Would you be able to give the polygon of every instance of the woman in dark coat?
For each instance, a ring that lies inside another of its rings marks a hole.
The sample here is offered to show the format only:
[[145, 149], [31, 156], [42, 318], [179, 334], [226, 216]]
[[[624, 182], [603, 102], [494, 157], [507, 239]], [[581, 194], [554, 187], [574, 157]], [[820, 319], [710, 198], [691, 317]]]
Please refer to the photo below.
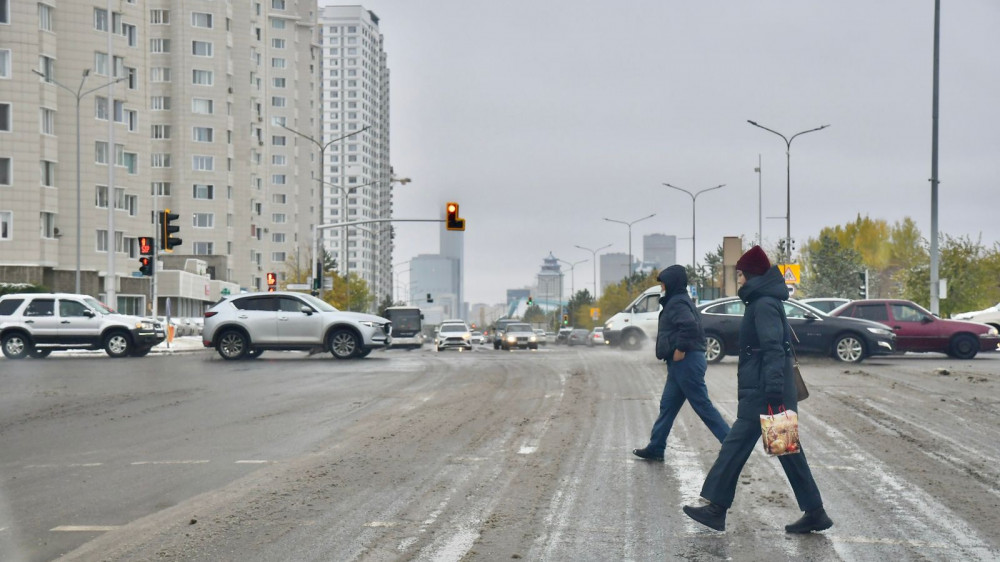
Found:
[[[782, 304], [790, 295], [778, 268], [772, 265], [763, 250], [755, 245], [739, 259], [736, 266], [738, 282], [742, 282], [738, 294], [746, 305], [739, 336], [738, 393], [737, 419], [723, 443], [717, 459], [707, 475], [700, 494], [711, 503], [700, 507], [684, 506], [683, 511], [693, 519], [720, 532], [725, 529], [726, 512], [732, 505], [739, 476], [754, 447], [761, 438], [760, 415], [768, 413], [768, 407], [776, 412], [781, 408], [797, 411], [797, 394], [792, 373], [791, 336]], [[799, 507], [805, 513], [799, 520], [785, 527], [788, 533], [806, 533], [828, 529], [834, 524], [825, 512], [820, 494], [807, 463], [804, 451], [800, 448], [800, 453], [779, 456], [779, 461], [791, 485]]]

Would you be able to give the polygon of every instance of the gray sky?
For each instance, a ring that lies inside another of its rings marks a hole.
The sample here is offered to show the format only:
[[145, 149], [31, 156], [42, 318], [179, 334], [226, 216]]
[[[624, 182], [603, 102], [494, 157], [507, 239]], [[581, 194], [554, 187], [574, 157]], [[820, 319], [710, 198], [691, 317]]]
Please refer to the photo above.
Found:
[[[640, 256], [642, 236], [653, 232], [691, 237], [691, 199], [660, 184], [666, 182], [694, 191], [724, 183], [728, 186], [699, 196], [697, 203], [697, 260], [730, 235], [755, 238], [758, 228], [758, 153], [763, 161], [764, 238], [773, 245], [785, 232], [785, 208], [785, 143], [777, 136], [747, 124], [747, 118], [788, 135], [828, 123], [831, 128], [799, 137], [792, 143], [792, 236], [801, 243], [825, 226], [844, 224], [861, 214], [893, 223], [909, 215], [929, 238], [933, 17], [933, 0], [842, 0], [838, 2], [779, 0], [723, 2], [544, 0], [370, 0], [362, 4], [380, 17], [391, 75], [391, 154], [396, 173], [414, 180], [396, 190], [395, 215], [400, 218], [439, 217], [445, 201], [457, 200], [466, 221], [466, 297], [469, 302], [503, 302], [506, 289], [531, 285], [547, 253], [572, 262], [592, 257], [575, 245], [628, 252], [628, 228], [601, 218], [631, 221], [655, 212], [657, 216], [632, 227], [633, 253]], [[1000, 32], [1000, 3], [995, 0], [943, 1], [941, 37], [940, 139], [940, 231], [950, 235], [967, 235], [991, 246], [1000, 239]], [[438, 250], [438, 228], [432, 224], [398, 223], [394, 264]], [[592, 270], [590, 262], [576, 266], [576, 290], [591, 285]], [[678, 260], [690, 263], [691, 240], [678, 240]]]

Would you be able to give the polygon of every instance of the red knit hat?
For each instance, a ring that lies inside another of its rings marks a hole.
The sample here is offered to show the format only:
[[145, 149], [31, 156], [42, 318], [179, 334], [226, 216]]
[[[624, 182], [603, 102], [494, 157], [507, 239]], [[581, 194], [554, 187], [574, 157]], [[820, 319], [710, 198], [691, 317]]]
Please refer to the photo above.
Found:
[[743, 272], [746, 275], [753, 275], [757, 276], [762, 275], [772, 267], [769, 258], [759, 245], [755, 245], [741, 256], [736, 264], [736, 269]]

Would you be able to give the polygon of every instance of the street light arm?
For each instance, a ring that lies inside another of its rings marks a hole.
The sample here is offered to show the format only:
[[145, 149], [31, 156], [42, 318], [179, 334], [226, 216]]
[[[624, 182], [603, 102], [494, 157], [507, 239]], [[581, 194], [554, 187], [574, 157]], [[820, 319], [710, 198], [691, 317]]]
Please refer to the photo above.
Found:
[[774, 130], [767, 127], [761, 125], [756, 122], [751, 120], [747, 120], [747, 122], [754, 126], [768, 131], [781, 137], [786, 143], [786, 145], [790, 145], [790, 140], [782, 134]]
[[726, 184], [720, 184], [720, 185], [702, 190], [695, 194], [695, 198], [699, 195], [706, 192], [724, 187], [725, 187]]
[[624, 221], [617, 220], [606, 218], [603, 219], [603, 220], [616, 223], [627, 225], [629, 225], [630, 224]]
[[[114, 80], [106, 83], [100, 86], [91, 89], [79, 94], [81, 98], [89, 94], [107, 87], [111, 85], [128, 79], [128, 76], [124, 76]], [[81, 89], [83, 83], [81, 81]]]
[[827, 124], [819, 127], [804, 131], [794, 134], [788, 141], [789, 146], [793, 140], [798, 136], [811, 132], [819, 131], [826, 128], [831, 125]]
[[636, 220], [631, 223], [629, 223], [630, 226], [637, 223], [647, 219], [652, 218], [656, 216], [656, 212], [645, 217]]
[[678, 190], [683, 192], [687, 194], [694, 200], [695, 196], [694, 194], [687, 190], [670, 184], [668, 183], [663, 183], [664, 186]]

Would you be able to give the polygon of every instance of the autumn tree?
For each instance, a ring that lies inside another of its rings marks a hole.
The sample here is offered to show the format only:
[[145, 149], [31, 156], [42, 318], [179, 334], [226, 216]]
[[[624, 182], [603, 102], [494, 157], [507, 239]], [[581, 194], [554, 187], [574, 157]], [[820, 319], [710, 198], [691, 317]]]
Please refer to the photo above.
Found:
[[853, 247], [844, 247], [835, 230], [823, 229], [818, 240], [809, 240], [802, 256], [801, 289], [805, 296], [822, 297], [858, 298], [859, 273], [864, 269], [861, 256]]

